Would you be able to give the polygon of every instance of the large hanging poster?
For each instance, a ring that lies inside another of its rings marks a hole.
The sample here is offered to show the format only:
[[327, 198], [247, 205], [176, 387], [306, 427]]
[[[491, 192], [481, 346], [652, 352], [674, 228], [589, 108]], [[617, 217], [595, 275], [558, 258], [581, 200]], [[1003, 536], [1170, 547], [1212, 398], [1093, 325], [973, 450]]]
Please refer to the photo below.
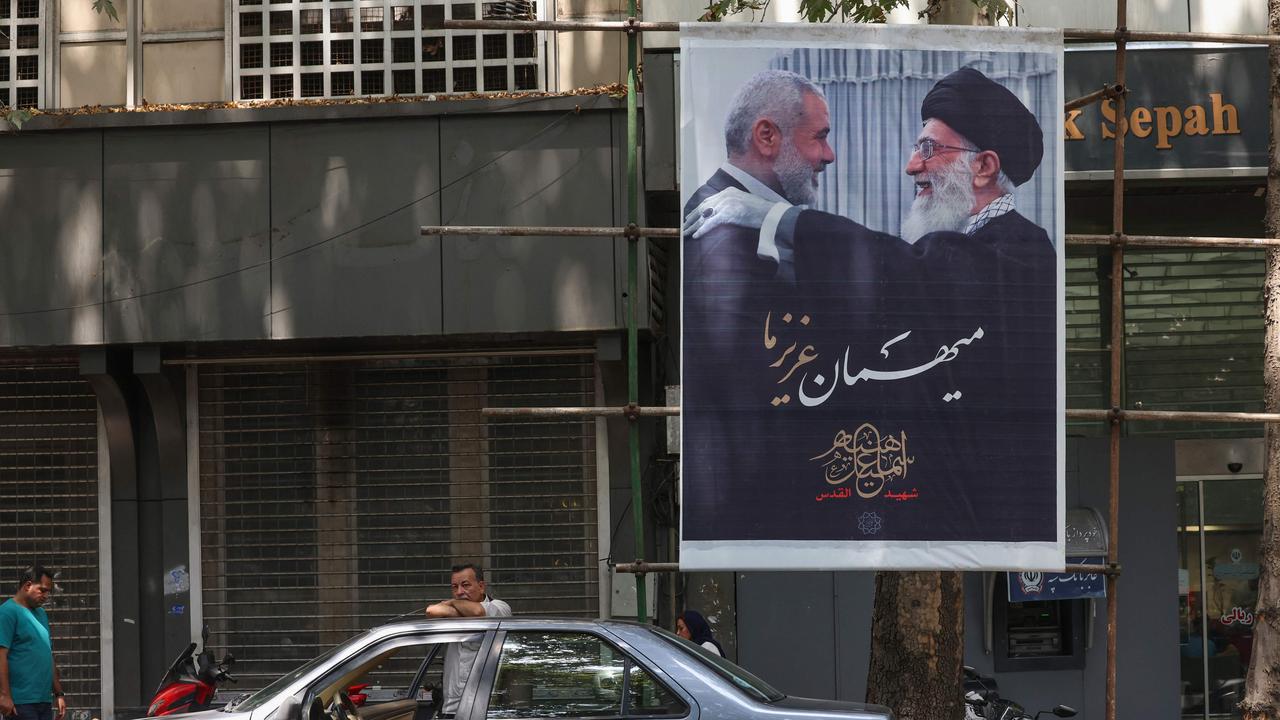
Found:
[[686, 218], [682, 248], [682, 569], [784, 569], [921, 568], [1061, 570], [1064, 563], [1064, 395], [1062, 33], [1001, 28], [689, 24], [681, 27], [681, 183]]

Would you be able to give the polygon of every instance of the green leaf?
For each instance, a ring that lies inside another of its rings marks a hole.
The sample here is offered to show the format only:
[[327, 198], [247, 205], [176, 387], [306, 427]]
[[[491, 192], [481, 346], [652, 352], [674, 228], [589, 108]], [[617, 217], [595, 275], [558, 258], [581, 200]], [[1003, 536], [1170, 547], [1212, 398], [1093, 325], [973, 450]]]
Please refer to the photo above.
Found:
[[118, 22], [119, 18], [118, 13], [114, 5], [113, 0], [93, 0], [93, 9], [100, 14], [105, 13], [114, 21]]
[[5, 120], [13, 126], [15, 130], [21, 130], [22, 126], [34, 116], [34, 112], [26, 108], [17, 109], [13, 108], [6, 108], [0, 115]]

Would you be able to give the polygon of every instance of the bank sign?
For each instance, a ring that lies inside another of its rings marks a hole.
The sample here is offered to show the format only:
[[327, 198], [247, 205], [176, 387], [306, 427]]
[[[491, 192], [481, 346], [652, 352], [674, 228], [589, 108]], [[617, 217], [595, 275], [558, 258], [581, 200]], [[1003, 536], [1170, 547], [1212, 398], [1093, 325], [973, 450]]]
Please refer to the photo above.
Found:
[[[1133, 43], [1127, 56], [1126, 83], [1126, 113], [1130, 128], [1126, 143], [1125, 169], [1141, 171], [1263, 168], [1267, 166], [1267, 115], [1268, 65], [1266, 47], [1147, 47]], [[1063, 120], [1067, 172], [1094, 171], [1112, 172], [1114, 166], [1113, 145], [1119, 119], [1114, 101], [1106, 101], [1068, 112]], [[1089, 94], [1114, 81], [1114, 49], [1068, 50], [1065, 54], [1065, 95], [1069, 100]]]

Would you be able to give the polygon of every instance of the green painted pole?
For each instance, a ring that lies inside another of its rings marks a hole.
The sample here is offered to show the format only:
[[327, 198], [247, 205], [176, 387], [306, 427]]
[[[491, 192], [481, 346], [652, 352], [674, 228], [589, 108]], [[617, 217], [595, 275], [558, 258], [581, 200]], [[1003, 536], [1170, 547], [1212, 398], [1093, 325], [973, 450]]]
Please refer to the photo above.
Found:
[[[638, 34], [632, 29], [628, 34], [627, 109], [627, 143], [626, 184], [628, 193], [627, 220], [629, 226], [634, 227], [638, 224], [638, 205], [639, 199], [637, 171], [638, 123], [637, 96]], [[639, 237], [631, 235], [628, 239], [628, 286], [626, 307], [628, 340], [628, 405], [633, 408], [638, 407], [638, 327], [639, 317], [638, 288]], [[628, 418], [631, 490], [636, 558], [644, 558], [644, 513], [640, 463], [639, 415], [631, 414]], [[636, 574], [637, 621], [648, 623], [645, 574]], [[629, 17], [634, 19], [637, 13], [636, 0], [628, 0]]]

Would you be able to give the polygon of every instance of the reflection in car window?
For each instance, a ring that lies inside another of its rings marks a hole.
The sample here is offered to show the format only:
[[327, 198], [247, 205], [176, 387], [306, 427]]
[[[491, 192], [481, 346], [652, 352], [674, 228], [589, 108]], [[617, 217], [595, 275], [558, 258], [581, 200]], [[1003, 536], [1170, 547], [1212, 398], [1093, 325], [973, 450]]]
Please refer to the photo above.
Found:
[[696, 644], [660, 628], [649, 629], [687, 653], [695, 657], [721, 677], [728, 681], [754, 699], [764, 702], [774, 702], [784, 699], [785, 695], [755, 676], [728, 660]]
[[605, 718], [624, 717], [647, 717], [687, 714], [687, 708], [679, 698], [610, 644], [589, 633], [511, 632], [505, 639], [487, 714], [487, 718]]
[[[439, 684], [432, 685], [428, 676], [420, 688], [412, 683], [426, 660], [431, 659], [437, 668], [453, 647], [465, 644], [479, 645], [484, 636], [482, 632], [469, 635], [449, 635], [403, 636], [390, 639], [350, 659], [328, 672], [321, 680], [310, 688], [309, 696], [320, 701], [321, 707], [335, 710], [329, 715], [340, 720], [345, 716], [335, 709], [344, 700], [340, 693], [363, 694], [364, 698], [352, 697], [357, 720], [369, 717], [379, 720], [412, 720], [419, 705], [425, 703], [424, 710], [435, 712], [448, 707]], [[366, 685], [360, 693], [352, 693], [352, 687]], [[469, 673], [469, 664], [464, 670]]]
[[627, 676], [627, 702], [624, 712], [627, 717], [644, 716], [648, 717], [659, 716], [682, 715], [687, 714], [687, 705], [669, 690], [655, 679], [648, 671], [628, 659]]

